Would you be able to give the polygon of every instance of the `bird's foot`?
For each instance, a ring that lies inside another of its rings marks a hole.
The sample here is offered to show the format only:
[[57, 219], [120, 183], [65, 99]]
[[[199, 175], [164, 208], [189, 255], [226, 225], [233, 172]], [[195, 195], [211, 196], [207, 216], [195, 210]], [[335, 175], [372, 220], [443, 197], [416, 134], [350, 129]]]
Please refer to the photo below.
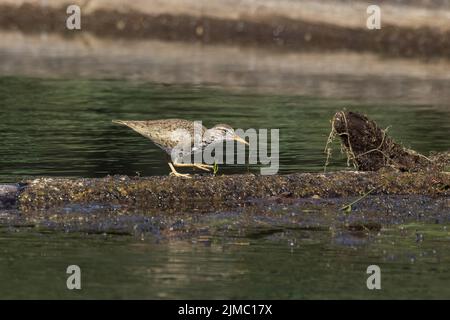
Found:
[[205, 164], [195, 164], [195, 166], [193, 167], [200, 169], [200, 170], [209, 171], [214, 168], [213, 166]]
[[171, 172], [170, 175], [171, 176], [186, 178], [191, 179], [192, 177], [188, 174], [184, 174], [177, 172]]

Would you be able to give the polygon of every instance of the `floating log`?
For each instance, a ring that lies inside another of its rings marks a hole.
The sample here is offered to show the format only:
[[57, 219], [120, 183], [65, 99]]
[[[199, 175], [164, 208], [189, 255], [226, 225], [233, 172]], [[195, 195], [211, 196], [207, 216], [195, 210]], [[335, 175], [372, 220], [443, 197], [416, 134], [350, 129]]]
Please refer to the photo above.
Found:
[[443, 172], [426, 172], [416, 173], [388, 171], [384, 172], [365, 172], [342, 171], [330, 173], [302, 173], [286, 175], [261, 176], [251, 175], [238, 175], [220, 176], [194, 175], [192, 180], [173, 177], [142, 177], [112, 176], [104, 178], [86, 179], [42, 178], [30, 181], [17, 197], [17, 206], [25, 211], [70, 205], [106, 205], [135, 206], [141, 208], [185, 208], [191, 206], [205, 206], [211, 210], [219, 208], [241, 206], [253, 200], [273, 199], [277, 197], [306, 198], [317, 196], [324, 198], [359, 196], [370, 191], [372, 195], [378, 194], [399, 195], [422, 195], [446, 197], [450, 195], [450, 174]]
[[[192, 242], [210, 240], [215, 236], [241, 239], [245, 237], [256, 238], [278, 233], [284, 230], [315, 230], [330, 231], [330, 234], [352, 233], [370, 230], [379, 230], [384, 224], [400, 224], [419, 219], [433, 223], [448, 222], [450, 206], [450, 174], [384, 172], [339, 172], [323, 174], [297, 174], [282, 176], [224, 176], [220, 177], [196, 176], [191, 180], [163, 177], [142, 178], [117, 176], [100, 179], [39, 179], [30, 181], [17, 198], [16, 204], [22, 211], [0, 209], [0, 225], [18, 232], [32, 228], [40, 232], [57, 231], [109, 235], [134, 235], [141, 240], [152, 239], [158, 242], [165, 239], [183, 239], [192, 238]], [[341, 210], [351, 203], [350, 210]], [[372, 191], [368, 197], [360, 196]]]

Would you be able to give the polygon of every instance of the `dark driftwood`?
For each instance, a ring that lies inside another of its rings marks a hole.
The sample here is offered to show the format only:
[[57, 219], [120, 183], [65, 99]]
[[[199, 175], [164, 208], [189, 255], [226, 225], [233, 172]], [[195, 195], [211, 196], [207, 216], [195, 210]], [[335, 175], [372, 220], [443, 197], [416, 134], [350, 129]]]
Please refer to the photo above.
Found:
[[387, 134], [386, 130], [381, 129], [374, 121], [370, 120], [365, 116], [358, 113], [341, 111], [336, 113], [332, 121], [333, 127], [333, 134], [337, 134], [341, 139], [341, 143], [347, 155], [349, 160], [358, 170], [365, 171], [376, 171], [382, 168], [388, 167], [403, 171], [411, 171], [432, 170], [439, 171], [448, 165], [450, 157], [445, 153], [429, 157], [420, 154], [412, 150], [407, 149], [397, 143]]
[[317, 195], [323, 198], [330, 198], [362, 195], [372, 190], [371, 195], [377, 194], [449, 196], [450, 174], [441, 172], [405, 173], [392, 171], [380, 172], [358, 172], [343, 171], [323, 174], [315, 173], [306, 173], [286, 175], [265, 176], [243, 175], [219, 176], [194, 176], [192, 180], [172, 177], [131, 177], [119, 176], [96, 179], [39, 179], [31, 181], [17, 198], [17, 204], [22, 210], [64, 206], [68, 204], [88, 205], [92, 204], [111, 205], [126, 205], [150, 208], [185, 208], [189, 206], [205, 206], [209, 209], [238, 206], [254, 200], [263, 199], [273, 200], [278, 197], [305, 198]]

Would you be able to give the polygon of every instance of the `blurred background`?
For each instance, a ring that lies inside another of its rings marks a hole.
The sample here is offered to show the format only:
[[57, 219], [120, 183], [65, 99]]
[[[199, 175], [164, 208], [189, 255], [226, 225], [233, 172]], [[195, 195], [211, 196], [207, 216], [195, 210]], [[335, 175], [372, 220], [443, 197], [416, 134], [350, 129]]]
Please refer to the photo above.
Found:
[[[141, 0], [130, 1], [112, 0], [67, 1], [61, 0], [0, 0], [0, 72], [4, 75], [22, 75], [42, 77], [132, 78], [165, 83], [214, 84], [234, 88], [253, 87], [260, 90], [337, 97], [391, 98], [406, 97], [423, 101], [449, 101], [450, 2], [446, 0], [381, 1], [319, 0]], [[68, 4], [78, 4], [81, 9], [81, 30], [67, 30], [66, 25]], [[381, 30], [370, 30], [366, 28], [367, 7], [374, 4], [381, 5]]]

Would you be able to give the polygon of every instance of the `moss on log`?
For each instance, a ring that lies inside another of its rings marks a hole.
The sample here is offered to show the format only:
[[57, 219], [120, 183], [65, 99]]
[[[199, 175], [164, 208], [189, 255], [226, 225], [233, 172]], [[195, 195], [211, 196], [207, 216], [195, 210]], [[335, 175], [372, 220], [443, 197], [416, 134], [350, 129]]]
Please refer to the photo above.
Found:
[[287, 175], [261, 176], [250, 175], [210, 176], [194, 176], [192, 180], [172, 177], [136, 177], [118, 176], [94, 179], [43, 178], [29, 181], [27, 186], [18, 197], [18, 206], [24, 211], [42, 208], [59, 207], [69, 204], [92, 205], [91, 204], [136, 206], [142, 208], [184, 208], [194, 205], [204, 205], [211, 210], [219, 208], [241, 206], [249, 201], [261, 199], [273, 199], [279, 197], [306, 198], [314, 196], [325, 198], [343, 197], [361, 195], [372, 190], [371, 194], [446, 196], [450, 196], [450, 174], [443, 172], [403, 173], [394, 171], [362, 172], [343, 171], [323, 174], [315, 173], [303, 173]]

